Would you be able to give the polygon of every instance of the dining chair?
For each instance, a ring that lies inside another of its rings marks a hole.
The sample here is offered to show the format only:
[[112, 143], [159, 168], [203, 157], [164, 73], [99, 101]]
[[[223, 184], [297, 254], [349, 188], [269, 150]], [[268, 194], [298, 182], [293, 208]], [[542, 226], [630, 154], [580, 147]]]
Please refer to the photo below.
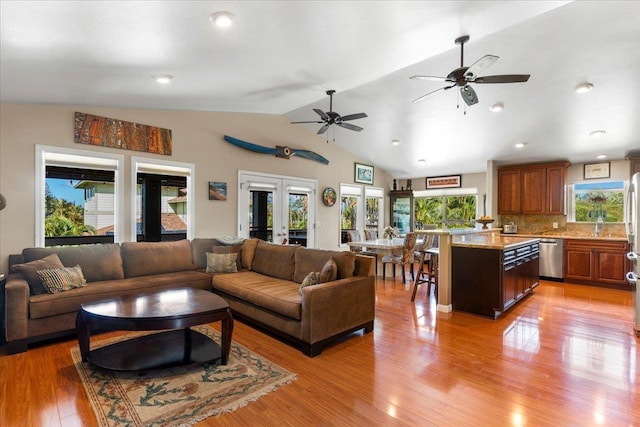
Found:
[[395, 266], [400, 265], [402, 269], [402, 276], [403, 284], [406, 283], [405, 274], [405, 265], [409, 264], [412, 280], [415, 280], [414, 267], [414, 254], [416, 242], [416, 233], [410, 232], [405, 235], [402, 251], [401, 253], [397, 254], [386, 255], [382, 257], [383, 269], [383, 279], [386, 275], [386, 264], [392, 264], [393, 270], [393, 276], [395, 279]]
[[374, 240], [378, 239], [378, 234], [377, 230], [373, 229], [365, 229], [365, 239], [368, 240]]
[[[370, 256], [375, 258], [375, 271], [377, 275], [378, 261], [378, 255], [377, 250], [360, 247], [351, 247], [350, 249], [354, 252], [356, 252], [361, 255]], [[348, 242], [362, 241], [362, 239], [359, 230], [348, 230], [347, 233]]]

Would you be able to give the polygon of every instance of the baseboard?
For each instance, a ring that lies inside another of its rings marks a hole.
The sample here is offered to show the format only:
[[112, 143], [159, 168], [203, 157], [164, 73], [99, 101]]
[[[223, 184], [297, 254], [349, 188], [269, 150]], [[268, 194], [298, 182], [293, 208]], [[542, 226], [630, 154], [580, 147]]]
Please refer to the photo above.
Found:
[[437, 306], [437, 311], [445, 313], [449, 313], [452, 312], [452, 306], [451, 304], [447, 305], [439, 304]]

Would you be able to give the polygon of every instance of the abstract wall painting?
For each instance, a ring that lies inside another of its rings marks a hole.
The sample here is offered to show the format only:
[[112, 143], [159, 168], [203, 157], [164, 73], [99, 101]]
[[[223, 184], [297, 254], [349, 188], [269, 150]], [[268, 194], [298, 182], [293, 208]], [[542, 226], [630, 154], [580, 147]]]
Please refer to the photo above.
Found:
[[84, 113], [75, 112], [75, 143], [108, 147], [166, 155], [172, 155], [172, 134], [170, 129], [156, 127]]

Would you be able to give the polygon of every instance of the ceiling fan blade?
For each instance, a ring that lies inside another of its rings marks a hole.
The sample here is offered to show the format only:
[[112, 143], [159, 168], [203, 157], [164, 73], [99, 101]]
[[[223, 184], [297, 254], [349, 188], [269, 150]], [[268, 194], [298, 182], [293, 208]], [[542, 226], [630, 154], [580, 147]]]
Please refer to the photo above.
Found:
[[294, 124], [309, 123], [325, 123], [322, 121], [297, 121], [295, 122], [290, 122], [290, 124]]
[[510, 83], [527, 82], [530, 76], [529, 74], [523, 74], [521, 75], [499, 75], [478, 77], [472, 82], [476, 83]]
[[419, 80], [440, 81], [445, 81], [446, 79], [446, 77], [433, 76], [419, 75], [415, 75], [408, 78], [412, 79]]
[[327, 121], [329, 120], [329, 116], [323, 111], [319, 109], [314, 108], [313, 111], [315, 111], [323, 120]]
[[346, 129], [347, 129], [351, 130], [360, 132], [359, 131], [363, 130], [363, 128], [359, 126], [354, 125], [349, 123], [337, 123], [337, 125]]
[[355, 114], [349, 114], [351, 115], [342, 116], [341, 120], [343, 121], [347, 121], [352, 120], [364, 118], [368, 117], [366, 113], [357, 113]]
[[442, 90], [447, 90], [455, 86], [455, 84], [452, 85], [443, 87], [428, 93], [420, 97], [415, 99], [411, 102], [416, 103], [417, 103], [422, 101], [428, 97]]
[[472, 87], [468, 85], [467, 85], [460, 87], [460, 92], [463, 99], [468, 106], [474, 105], [474, 104], [478, 103], [478, 99], [476, 94]]
[[479, 73], [483, 71], [497, 61], [500, 57], [493, 55], [485, 55], [469, 67], [464, 74], [465, 79], [468, 81], [473, 81]]
[[326, 132], [330, 125], [329, 124], [325, 124], [325, 125], [321, 127], [317, 133], [318, 134], [322, 134]]

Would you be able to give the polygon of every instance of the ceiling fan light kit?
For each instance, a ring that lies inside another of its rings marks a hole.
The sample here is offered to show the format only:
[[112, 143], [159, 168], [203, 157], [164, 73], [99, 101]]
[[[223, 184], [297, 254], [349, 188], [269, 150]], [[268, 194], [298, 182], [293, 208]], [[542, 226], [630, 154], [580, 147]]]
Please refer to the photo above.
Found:
[[466, 35], [456, 39], [455, 43], [460, 46], [460, 67], [455, 69], [445, 77], [441, 77], [425, 75], [415, 75], [410, 77], [410, 79], [444, 81], [447, 85], [424, 95], [414, 100], [413, 103], [420, 102], [433, 94], [443, 90], [447, 90], [456, 86], [460, 87], [460, 95], [468, 106], [478, 103], [478, 98], [474, 89], [468, 84], [473, 83], [491, 84], [500, 83], [514, 83], [527, 82], [530, 76], [526, 74], [479, 76], [480, 73], [497, 61], [500, 57], [493, 55], [485, 55], [474, 63], [469, 67], [464, 67], [464, 44], [468, 42], [470, 37]]

